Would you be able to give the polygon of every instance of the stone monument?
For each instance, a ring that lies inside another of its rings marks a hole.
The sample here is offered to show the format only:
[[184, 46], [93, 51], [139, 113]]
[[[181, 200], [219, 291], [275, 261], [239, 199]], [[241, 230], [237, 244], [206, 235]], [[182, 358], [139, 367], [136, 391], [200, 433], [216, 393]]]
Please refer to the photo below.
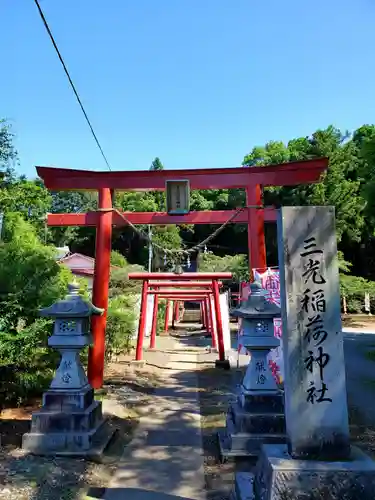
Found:
[[267, 359], [270, 350], [276, 348], [281, 341], [274, 336], [274, 318], [280, 317], [281, 311], [277, 305], [266, 300], [264, 291], [259, 283], [252, 283], [250, 287], [250, 293], [246, 303], [231, 313], [234, 317], [242, 318], [243, 322], [244, 334], [240, 341], [250, 353], [250, 360], [243, 380], [240, 389], [238, 400], [231, 405], [228, 412], [225, 431], [219, 434], [219, 442], [222, 458], [248, 456], [258, 456], [262, 443], [277, 443], [286, 441], [283, 396], [282, 392], [278, 387], [270, 369]]
[[90, 318], [92, 314], [102, 314], [103, 310], [95, 307], [90, 302], [83, 300], [79, 293], [79, 285], [73, 284], [68, 286], [69, 292], [65, 299], [59, 301], [47, 308], [40, 311], [40, 315], [55, 320], [52, 336], [48, 340], [48, 345], [58, 350], [61, 355], [61, 361], [49, 389], [43, 396], [43, 404], [41, 409], [33, 413], [30, 433], [23, 435], [23, 448], [35, 454], [50, 455], [67, 455], [92, 456], [101, 454], [113, 435], [113, 431], [106, 425], [102, 415], [102, 403], [94, 400], [94, 391], [88, 382], [87, 378], [80, 360], [80, 351], [93, 342], [90, 332]]
[[236, 476], [235, 497], [262, 500], [373, 500], [375, 496], [375, 463], [357, 448], [350, 446], [340, 305], [339, 284], [334, 207], [284, 207], [279, 211], [278, 224], [278, 239], [283, 329], [283, 344], [285, 364], [285, 413], [288, 444], [267, 444], [263, 446], [254, 475], [243, 473]]

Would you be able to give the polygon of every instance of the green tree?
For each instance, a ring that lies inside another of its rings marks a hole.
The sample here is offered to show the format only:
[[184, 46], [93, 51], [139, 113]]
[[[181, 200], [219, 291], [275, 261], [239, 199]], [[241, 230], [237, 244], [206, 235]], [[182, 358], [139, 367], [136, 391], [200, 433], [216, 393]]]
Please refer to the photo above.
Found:
[[33, 226], [22, 218], [20, 214], [8, 212], [5, 217], [3, 232], [3, 240], [0, 246], [0, 283], [2, 284], [0, 294], [0, 308], [2, 312], [2, 327], [13, 332], [17, 330], [20, 320], [27, 326], [37, 319], [39, 309], [51, 304], [66, 293], [68, 281], [73, 277], [67, 269], [57, 264], [54, 249], [46, 246], [41, 243]]
[[[166, 204], [165, 192], [153, 192], [152, 194], [155, 200], [156, 205], [158, 211], [162, 211], [165, 210]], [[150, 167], [150, 171], [159, 171], [164, 170], [164, 167], [162, 163], [158, 157], [156, 157], [152, 163]]]
[[110, 261], [111, 265], [114, 266], [121, 268], [123, 268], [127, 266], [127, 262], [125, 257], [121, 254], [118, 252], [113, 250], [112, 252], [111, 250]]
[[164, 169], [164, 167], [161, 161], [158, 157], [156, 157], [151, 164], [150, 169], [152, 171], [159, 171]]
[[234, 255], [232, 256], [228, 255], [221, 257], [216, 255], [211, 252], [206, 253], [201, 255], [199, 262], [199, 272], [233, 272], [233, 280], [238, 281], [249, 281], [249, 269], [247, 257], [246, 255]]
[[4, 119], [0, 119], [0, 170], [8, 170], [8, 174], [12, 172], [12, 161], [15, 161], [17, 158], [17, 153], [14, 147], [13, 140], [14, 137], [11, 131], [10, 125]]
[[68, 282], [73, 278], [70, 271], [56, 263], [54, 249], [42, 244], [33, 225], [22, 218], [21, 214], [8, 212], [5, 216], [3, 238], [0, 244], [0, 308], [1, 312], [0, 325], [0, 406], [6, 400], [21, 401], [41, 392], [48, 384], [56, 366], [58, 354], [47, 347], [48, 336], [51, 332], [51, 322], [39, 318], [39, 310], [51, 304], [66, 294]]
[[257, 147], [244, 157], [243, 164], [252, 166], [274, 164], [325, 156], [329, 158], [329, 167], [327, 172], [319, 183], [299, 186], [272, 187], [266, 188], [264, 194], [265, 204], [288, 205], [333, 205], [336, 209], [337, 236], [340, 241], [344, 235], [351, 241], [359, 241], [364, 223], [364, 215], [365, 201], [361, 195], [360, 181], [354, 178], [353, 171], [357, 170], [359, 163], [356, 145], [349, 138], [347, 133], [343, 134], [336, 127], [330, 126], [325, 129], [314, 132], [310, 138], [300, 138], [289, 141], [287, 145], [280, 142], [271, 141], [261, 148]]

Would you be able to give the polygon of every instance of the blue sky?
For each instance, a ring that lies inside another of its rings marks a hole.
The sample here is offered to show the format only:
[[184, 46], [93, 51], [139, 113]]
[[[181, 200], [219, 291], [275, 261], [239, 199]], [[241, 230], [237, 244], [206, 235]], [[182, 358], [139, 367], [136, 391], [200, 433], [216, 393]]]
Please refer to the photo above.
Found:
[[[148, 169], [154, 157], [159, 156], [167, 169], [237, 166], [252, 148], [269, 140], [283, 140], [311, 134], [314, 130], [332, 124], [351, 131], [362, 124], [375, 122], [375, 3], [371, 0], [181, 0], [39, 0], [113, 170]], [[33, 177], [35, 164], [62, 167], [107, 170], [91, 135], [37, 12], [33, 0], [1, 0], [2, 35], [1, 56], [3, 72], [0, 81], [0, 116], [8, 118], [13, 125], [23, 173]]]

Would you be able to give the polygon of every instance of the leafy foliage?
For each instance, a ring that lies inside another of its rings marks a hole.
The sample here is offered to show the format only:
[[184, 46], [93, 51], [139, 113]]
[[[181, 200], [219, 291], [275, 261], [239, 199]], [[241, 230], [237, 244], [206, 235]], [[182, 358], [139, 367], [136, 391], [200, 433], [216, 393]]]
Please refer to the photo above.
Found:
[[137, 295], [127, 294], [129, 295], [121, 295], [110, 298], [107, 316], [106, 341], [106, 357], [108, 361], [113, 357], [130, 351], [132, 344], [132, 338], [135, 331], [137, 316], [136, 306], [137, 304]]
[[66, 292], [68, 282], [71, 278], [70, 272], [56, 263], [54, 248], [43, 245], [38, 238], [35, 230], [30, 223], [23, 220], [20, 214], [8, 212], [5, 217], [3, 236], [3, 241], [0, 245], [0, 306], [2, 313], [1, 323], [3, 327], [11, 331], [15, 331], [20, 320], [29, 325], [37, 318], [39, 309], [51, 304]]
[[0, 169], [3, 170], [10, 169], [12, 160], [16, 160], [17, 154], [13, 144], [13, 135], [9, 126], [4, 119], [0, 119]]
[[114, 266], [122, 268], [127, 266], [127, 262], [124, 256], [118, 252], [116, 251], [111, 251], [110, 262], [112, 266]]
[[8, 212], [5, 217], [3, 239], [0, 245], [0, 309], [2, 313], [0, 321], [0, 371], [2, 375], [1, 398], [6, 399], [22, 399], [44, 389], [49, 381], [59, 355], [47, 348], [47, 338], [51, 330], [51, 322], [39, 318], [39, 309], [48, 306], [66, 294], [68, 282], [73, 278], [69, 271], [56, 263], [53, 248], [43, 245], [38, 238], [35, 228], [18, 213]]
[[204, 272], [233, 272], [233, 279], [237, 281], [249, 281], [249, 270], [247, 256], [245, 255], [237, 255], [231, 256], [229, 255], [222, 257], [216, 255], [211, 252], [207, 252], [206, 254], [201, 255], [199, 266], [199, 271]]
[[[139, 301], [141, 289], [141, 285], [139, 281], [129, 280], [128, 275], [131, 272], [137, 272], [144, 271], [144, 268], [138, 265], [129, 265], [125, 258], [120, 255], [122, 265], [116, 268], [112, 269], [111, 273], [109, 289], [109, 305], [107, 313], [106, 346], [106, 356], [107, 360], [122, 353], [126, 353], [130, 351], [132, 344], [132, 338], [134, 334], [139, 314]], [[111, 258], [119, 263], [117, 252], [112, 252]]]

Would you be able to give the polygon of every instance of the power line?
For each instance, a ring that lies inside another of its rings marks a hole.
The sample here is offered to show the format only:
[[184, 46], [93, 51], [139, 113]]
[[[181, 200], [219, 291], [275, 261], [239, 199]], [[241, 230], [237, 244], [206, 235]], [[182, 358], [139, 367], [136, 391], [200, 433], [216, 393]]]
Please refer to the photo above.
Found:
[[41, 18], [50, 38], [65, 72], [71, 86], [89, 127], [96, 143], [107, 166], [110, 171], [112, 170], [104, 152], [96, 135], [86, 112], [77, 91], [68, 71], [63, 59], [52, 34], [42, 10], [39, 4], [39, 0], [34, 0], [38, 10]]

